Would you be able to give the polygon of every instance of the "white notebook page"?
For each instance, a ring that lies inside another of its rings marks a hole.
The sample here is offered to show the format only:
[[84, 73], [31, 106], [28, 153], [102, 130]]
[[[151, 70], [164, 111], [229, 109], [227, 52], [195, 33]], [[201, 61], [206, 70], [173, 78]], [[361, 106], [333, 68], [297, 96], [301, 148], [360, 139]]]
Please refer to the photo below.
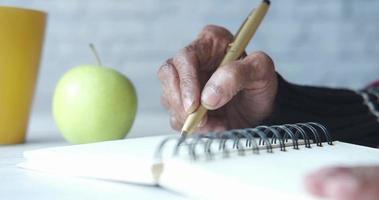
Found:
[[[252, 194], [261, 195], [267, 199], [276, 199], [279, 197], [282, 199], [313, 199], [304, 189], [303, 184], [304, 176], [309, 173], [322, 167], [333, 166], [377, 165], [379, 165], [379, 150], [335, 141], [333, 147], [326, 144], [322, 147], [318, 147], [314, 145], [309, 149], [304, 147], [299, 150], [294, 150], [288, 147], [286, 152], [282, 152], [277, 149], [272, 153], [268, 153], [261, 151], [260, 155], [246, 155], [246, 156], [215, 160], [211, 162], [203, 161], [198, 161], [183, 165], [182, 161], [178, 163], [167, 165], [167, 171], [172, 172], [163, 175], [162, 182], [166, 184], [168, 188], [184, 193], [188, 193], [200, 197], [217, 199], [226, 197], [231, 198], [238, 196], [242, 198]], [[184, 180], [183, 176], [192, 181], [180, 181], [180, 179]], [[268, 198], [264, 193], [269, 193]], [[201, 174], [199, 178], [196, 174]]]
[[157, 146], [166, 136], [157, 136], [153, 137], [136, 138], [130, 139], [87, 144], [43, 149], [24, 152], [25, 162], [19, 164], [20, 167], [29, 169], [73, 176], [79, 176], [120, 181], [131, 182], [141, 184], [155, 184], [151, 172], [151, 167], [153, 163], [153, 154]]
[[[243, 156], [232, 156], [228, 158], [216, 158], [211, 161], [204, 160], [190, 161], [186, 155], [176, 159], [165, 160], [163, 173], [159, 183], [163, 186], [190, 196], [205, 198], [220, 198], [225, 197], [232, 198], [238, 195], [242, 197], [253, 194], [262, 195], [267, 199], [273, 199], [277, 197], [303, 199], [311, 198], [304, 190], [302, 183], [305, 175], [321, 167], [340, 165], [344, 166], [361, 165], [379, 165], [379, 150], [335, 141], [333, 147], [326, 144], [322, 147], [313, 146], [309, 149], [302, 146], [297, 151], [288, 146], [285, 153], [276, 148], [272, 154], [261, 149], [259, 156], [249, 151]], [[154, 162], [153, 155], [157, 146], [166, 136], [150, 137], [98, 143], [94, 144], [78, 145], [30, 151], [24, 153], [26, 161], [20, 164], [21, 167], [31, 169], [62, 174], [136, 183], [149, 184], [154, 184], [151, 168]], [[266, 192], [271, 195], [266, 196]]]

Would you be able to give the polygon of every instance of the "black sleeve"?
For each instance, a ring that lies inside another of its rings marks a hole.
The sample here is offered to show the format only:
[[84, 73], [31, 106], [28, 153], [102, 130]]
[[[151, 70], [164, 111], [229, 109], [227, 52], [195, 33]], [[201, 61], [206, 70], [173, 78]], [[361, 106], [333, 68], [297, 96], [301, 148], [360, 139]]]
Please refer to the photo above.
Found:
[[379, 124], [376, 110], [378, 110], [378, 95], [370, 90], [355, 91], [344, 89], [335, 89], [320, 87], [303, 86], [292, 84], [288, 82], [278, 75], [279, 82], [278, 89], [278, 94], [276, 100], [276, 106], [272, 117], [266, 121], [266, 124], [279, 124], [305, 122], [318, 122], [326, 126], [332, 136], [333, 140], [336, 140], [373, 147], [377, 147], [379, 143]]

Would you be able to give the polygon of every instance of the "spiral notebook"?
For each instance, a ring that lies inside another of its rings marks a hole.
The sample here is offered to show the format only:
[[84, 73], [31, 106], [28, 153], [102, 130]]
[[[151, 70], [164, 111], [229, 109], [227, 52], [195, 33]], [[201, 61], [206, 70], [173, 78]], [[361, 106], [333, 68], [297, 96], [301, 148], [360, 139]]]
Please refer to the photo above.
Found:
[[111, 181], [123, 182], [127, 184], [154, 185], [174, 191], [186, 196], [204, 199], [234, 199], [238, 198], [291, 199], [313, 199], [305, 191], [302, 183], [305, 175], [321, 167], [330, 166], [379, 165], [379, 150], [375, 149], [331, 140], [330, 135], [325, 127], [315, 122], [270, 126], [260, 126], [253, 128], [191, 136], [183, 140], [178, 136], [161, 136], [130, 139], [43, 149], [24, 152], [25, 161], [18, 165], [23, 168], [65, 175], [85, 177]]

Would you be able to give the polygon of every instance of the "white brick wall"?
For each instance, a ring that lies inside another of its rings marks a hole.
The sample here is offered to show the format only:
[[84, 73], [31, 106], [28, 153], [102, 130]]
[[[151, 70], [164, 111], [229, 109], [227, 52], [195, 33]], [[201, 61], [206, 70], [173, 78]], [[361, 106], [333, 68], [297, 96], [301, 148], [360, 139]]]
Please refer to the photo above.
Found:
[[[105, 64], [118, 69], [129, 76], [135, 84], [138, 90], [140, 111], [161, 110], [159, 103], [160, 88], [156, 76], [157, 69], [162, 62], [194, 38], [199, 30], [205, 25], [211, 23], [225, 26], [234, 32], [247, 14], [259, 1], [236, 0], [232, 1], [222, 0], [189, 0], [185, 1], [165, 0], [44, 0], [14, 0], [5, 1], [1, 0], [0, 4], [20, 6], [44, 10], [49, 13], [48, 27], [35, 104], [34, 112], [50, 112], [50, 101], [56, 82], [63, 73], [76, 65], [87, 63], [94, 63], [94, 58], [88, 47], [88, 43], [93, 42], [97, 47]], [[352, 87], [358, 88], [379, 77], [379, 11], [379, 0], [273, 0], [271, 10], [247, 51], [260, 50], [268, 52], [273, 58], [279, 71], [288, 79], [297, 83]]]

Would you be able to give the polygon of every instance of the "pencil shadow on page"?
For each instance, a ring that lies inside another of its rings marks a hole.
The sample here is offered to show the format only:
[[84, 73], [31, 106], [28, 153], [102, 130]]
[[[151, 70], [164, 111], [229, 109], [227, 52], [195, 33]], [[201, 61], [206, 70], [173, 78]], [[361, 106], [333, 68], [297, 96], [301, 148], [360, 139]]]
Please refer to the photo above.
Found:
[[[87, 180], [92, 180], [99, 181], [107, 183], [111, 183], [116, 184], [133, 186], [142, 187], [155, 188], [162, 189], [172, 194], [184, 197], [183, 195], [177, 192], [166, 188], [161, 186], [158, 184], [138, 183], [134, 182], [118, 180], [112, 180], [104, 178], [99, 178], [80, 176], [69, 176], [69, 177], [78, 179]], [[63, 177], [67, 178], [67, 176], [58, 174], [49, 174], [49, 173], [34, 169], [28, 169], [20, 168], [23, 170], [31, 171], [35, 173], [47, 175], [54, 175], [55, 177], [59, 177], [63, 176]]]
[[[100, 181], [111, 182], [117, 184], [125, 184], [139, 186], [155, 188], [159, 188], [164, 190], [168, 192], [179, 196], [183, 196], [183, 195], [173, 190], [171, 190], [161, 186], [162, 185], [157, 184], [139, 183], [132, 182], [128, 181], [114, 180], [105, 179], [101, 178], [90, 178]], [[78, 177], [81, 178], [86, 178], [84, 177]]]

